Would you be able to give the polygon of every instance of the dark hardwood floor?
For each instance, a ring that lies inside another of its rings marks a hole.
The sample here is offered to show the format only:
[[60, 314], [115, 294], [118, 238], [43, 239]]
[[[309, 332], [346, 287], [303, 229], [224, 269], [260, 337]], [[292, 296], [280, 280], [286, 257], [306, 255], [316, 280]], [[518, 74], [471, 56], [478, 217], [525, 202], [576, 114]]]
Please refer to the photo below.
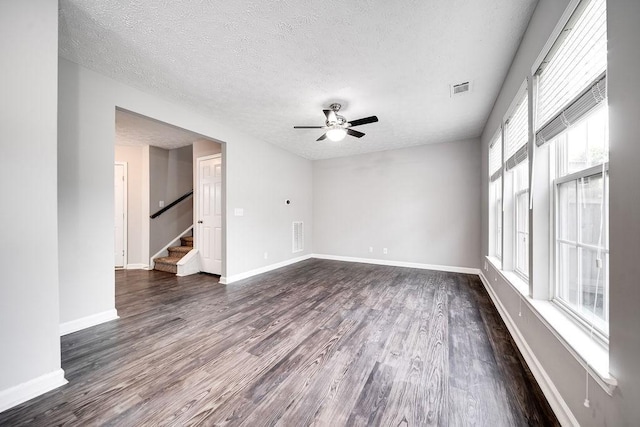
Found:
[[477, 276], [313, 259], [231, 285], [218, 285], [216, 277], [203, 274], [180, 278], [168, 273], [149, 271], [116, 271], [116, 305], [121, 319], [62, 337], [62, 362], [69, 384], [0, 414], [0, 425], [195, 425], [370, 426], [374, 425], [407, 426], [433, 425], [444, 426], [517, 426], [558, 424]]

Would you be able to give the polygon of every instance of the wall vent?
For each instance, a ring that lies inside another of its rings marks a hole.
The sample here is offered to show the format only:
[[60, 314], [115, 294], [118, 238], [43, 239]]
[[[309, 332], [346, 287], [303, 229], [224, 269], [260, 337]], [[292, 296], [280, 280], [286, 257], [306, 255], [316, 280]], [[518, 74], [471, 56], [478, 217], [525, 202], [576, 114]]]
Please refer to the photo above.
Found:
[[301, 252], [304, 250], [304, 225], [302, 221], [293, 222], [292, 235], [292, 253]]
[[459, 95], [470, 91], [471, 89], [471, 83], [469, 82], [465, 82], [457, 84], [454, 85], [450, 85], [451, 96]]

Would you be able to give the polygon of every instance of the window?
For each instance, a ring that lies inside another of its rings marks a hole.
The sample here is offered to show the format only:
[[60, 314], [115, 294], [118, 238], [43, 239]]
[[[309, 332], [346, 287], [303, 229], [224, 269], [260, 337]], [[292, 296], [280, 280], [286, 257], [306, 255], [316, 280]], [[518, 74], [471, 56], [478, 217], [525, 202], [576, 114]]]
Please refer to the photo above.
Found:
[[528, 122], [528, 93], [526, 89], [522, 89], [516, 103], [512, 114], [506, 122], [505, 153], [506, 160], [505, 166], [511, 178], [509, 198], [511, 198], [506, 206], [512, 222], [512, 227], [509, 227], [507, 238], [513, 243], [508, 265], [512, 266], [513, 271], [523, 279], [528, 281], [529, 273], [529, 166], [527, 159], [528, 155], [528, 137], [529, 133]]
[[489, 153], [489, 167], [490, 187], [489, 191], [490, 203], [490, 230], [491, 236], [489, 253], [498, 259], [502, 258], [502, 160], [502, 131], [500, 128], [492, 139], [490, 144]]
[[555, 231], [556, 257], [556, 280], [555, 299], [562, 305], [588, 324], [593, 324], [602, 334], [607, 335], [609, 288], [608, 278], [609, 264], [608, 226], [608, 167], [607, 108], [603, 105], [580, 122], [556, 138], [556, 162], [557, 176], [554, 183], [556, 198], [556, 227]]
[[488, 229], [490, 263], [501, 272], [501, 276], [521, 297], [520, 301], [529, 300], [531, 309], [551, 327], [552, 331], [601, 384], [609, 383], [607, 372], [610, 299], [609, 282], [610, 255], [609, 236], [609, 148], [607, 92], [607, 33], [606, 0], [573, 0], [563, 17], [565, 25], [553, 31], [559, 35], [549, 41], [527, 80], [518, 91], [503, 120], [502, 127], [491, 140], [489, 154]]
[[551, 291], [553, 300], [574, 319], [598, 332], [604, 339], [608, 334], [609, 268], [608, 215], [608, 112], [606, 100], [606, 0], [583, 0], [577, 7], [561, 34], [536, 72], [537, 97], [535, 101], [537, 122], [535, 137], [536, 145], [553, 144], [549, 150], [552, 175], [551, 209], [553, 238], [553, 264], [550, 268], [554, 281]]
[[494, 199], [493, 208], [493, 221], [495, 225], [494, 242], [494, 256], [499, 259], [502, 259], [502, 213], [503, 209], [502, 198], [502, 179], [501, 177], [492, 183], [493, 201]]
[[514, 222], [515, 226], [514, 239], [514, 271], [520, 275], [523, 279], [528, 279], [529, 273], [529, 201], [528, 162], [523, 160], [513, 171], [514, 205]]

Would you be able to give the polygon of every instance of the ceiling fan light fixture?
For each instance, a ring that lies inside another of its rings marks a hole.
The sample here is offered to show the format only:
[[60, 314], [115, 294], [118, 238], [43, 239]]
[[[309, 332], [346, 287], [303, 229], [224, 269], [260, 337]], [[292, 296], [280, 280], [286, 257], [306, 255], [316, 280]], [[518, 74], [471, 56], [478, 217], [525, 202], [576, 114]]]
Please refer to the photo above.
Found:
[[332, 141], [336, 142], [340, 141], [344, 139], [347, 133], [345, 129], [340, 127], [334, 127], [326, 132], [327, 137]]
[[358, 138], [365, 136], [365, 133], [352, 129], [353, 127], [378, 122], [377, 116], [371, 116], [355, 120], [349, 121], [344, 117], [337, 114], [341, 107], [340, 104], [335, 103], [330, 105], [330, 110], [323, 109], [323, 111], [325, 118], [324, 126], [294, 126], [294, 129], [326, 129], [327, 131], [320, 136], [316, 141], [322, 141], [328, 138], [331, 141], [337, 142], [343, 140], [347, 134], [353, 137]]

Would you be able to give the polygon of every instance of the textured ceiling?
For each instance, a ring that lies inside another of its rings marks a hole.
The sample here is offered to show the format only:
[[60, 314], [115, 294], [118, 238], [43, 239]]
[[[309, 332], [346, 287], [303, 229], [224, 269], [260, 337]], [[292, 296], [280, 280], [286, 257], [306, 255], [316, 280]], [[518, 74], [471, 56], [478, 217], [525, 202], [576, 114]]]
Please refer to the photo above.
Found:
[[161, 122], [135, 114], [120, 110], [116, 110], [115, 124], [116, 132], [116, 145], [133, 146], [141, 146], [150, 145], [162, 148], [169, 149], [179, 148], [193, 143], [198, 140], [203, 140], [204, 138], [198, 134]]
[[[60, 0], [60, 53], [63, 57], [145, 91], [188, 104], [254, 136], [313, 160], [422, 144], [452, 141], [479, 136], [537, 0], [411, 0], [396, 2], [377, 0], [339, 1], [240, 0], [234, 1], [104, 0], [98, 1]], [[381, 122], [357, 127], [367, 135], [359, 140], [348, 136], [343, 142], [315, 142], [322, 130], [293, 130], [294, 125], [323, 125], [324, 117], [321, 110], [336, 100], [344, 105], [341, 113], [349, 120], [376, 114]], [[451, 99], [449, 85], [471, 80], [472, 92]]]

